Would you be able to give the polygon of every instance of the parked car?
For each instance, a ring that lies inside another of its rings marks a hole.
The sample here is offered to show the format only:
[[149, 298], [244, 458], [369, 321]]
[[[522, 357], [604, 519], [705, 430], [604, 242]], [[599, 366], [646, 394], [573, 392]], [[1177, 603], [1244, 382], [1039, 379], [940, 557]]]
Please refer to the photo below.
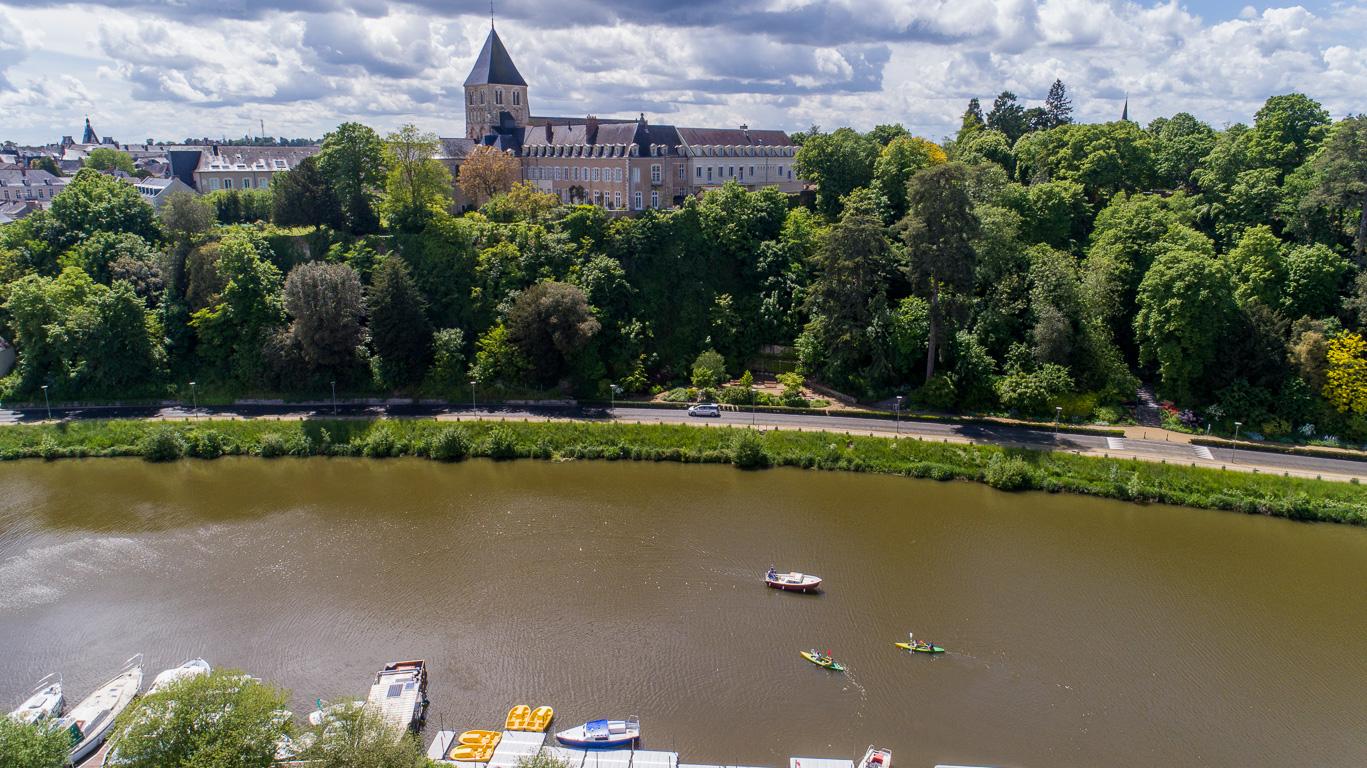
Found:
[[718, 404], [714, 403], [701, 403], [688, 408], [688, 412], [690, 416], [699, 417], [720, 417], [720, 409]]

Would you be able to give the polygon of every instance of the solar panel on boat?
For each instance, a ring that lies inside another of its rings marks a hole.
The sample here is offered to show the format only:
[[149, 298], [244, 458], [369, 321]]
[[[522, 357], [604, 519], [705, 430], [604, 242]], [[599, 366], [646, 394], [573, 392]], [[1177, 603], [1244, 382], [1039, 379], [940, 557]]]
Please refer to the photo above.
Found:
[[400, 684], [396, 684], [389, 686], [386, 696], [388, 698], [396, 698], [401, 695], [404, 687]]

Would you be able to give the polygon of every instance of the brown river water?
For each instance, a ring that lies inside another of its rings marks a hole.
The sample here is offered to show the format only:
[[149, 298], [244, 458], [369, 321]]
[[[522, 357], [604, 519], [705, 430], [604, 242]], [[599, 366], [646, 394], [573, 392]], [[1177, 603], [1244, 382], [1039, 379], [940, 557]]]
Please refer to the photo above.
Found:
[[[429, 737], [436, 729], [496, 728], [513, 704], [553, 705], [556, 731], [598, 717], [641, 716], [645, 748], [679, 751], [681, 762], [786, 767], [790, 756], [855, 758], [869, 742], [891, 748], [898, 768], [949, 763], [1008, 766], [1360, 766], [1367, 762], [1367, 530], [1061, 495], [1000, 493], [982, 485], [785, 469], [756, 472], [669, 463], [309, 460], [226, 459], [155, 466], [131, 459], [0, 464], [0, 701], [7, 709], [47, 671], [63, 673], [70, 701], [83, 697], [135, 652], [147, 653], [149, 676], [194, 655], [281, 683], [302, 715], [318, 696], [362, 695], [384, 661], [425, 657], [431, 666]], [[770, 565], [822, 575], [822, 594], [791, 594], [765, 589], [760, 575]], [[893, 647], [911, 631], [950, 650], [940, 656], [910, 655]], [[812, 647], [831, 650], [850, 670], [844, 675], [817, 668], [798, 655]]]

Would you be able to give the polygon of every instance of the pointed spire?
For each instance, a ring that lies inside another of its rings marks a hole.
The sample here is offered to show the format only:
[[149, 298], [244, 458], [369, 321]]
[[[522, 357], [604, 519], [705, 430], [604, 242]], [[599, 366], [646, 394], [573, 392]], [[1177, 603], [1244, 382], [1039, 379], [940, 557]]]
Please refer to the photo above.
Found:
[[470, 74], [463, 85], [469, 86], [473, 85], [496, 84], [522, 86], [528, 85], [518, 71], [496, 31], [492, 28]]
[[1128, 94], [1126, 96], [1122, 113], [1121, 121], [1128, 121]]

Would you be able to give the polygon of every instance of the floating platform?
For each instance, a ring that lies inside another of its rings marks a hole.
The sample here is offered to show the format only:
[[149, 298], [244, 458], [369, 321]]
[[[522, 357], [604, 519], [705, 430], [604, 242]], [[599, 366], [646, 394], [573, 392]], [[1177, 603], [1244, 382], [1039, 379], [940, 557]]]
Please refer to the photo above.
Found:
[[789, 768], [854, 768], [854, 761], [841, 759], [817, 758], [801, 758], [795, 757], [790, 759], [790, 764]]
[[505, 730], [491, 758], [487, 764], [489, 768], [515, 768], [519, 760], [537, 755], [544, 743], [547, 735], [543, 732]]
[[377, 675], [368, 695], [366, 705], [374, 709], [386, 724], [397, 731], [420, 728], [426, 718], [426, 709], [428, 702], [426, 697], [427, 673], [424, 660], [388, 663]]

